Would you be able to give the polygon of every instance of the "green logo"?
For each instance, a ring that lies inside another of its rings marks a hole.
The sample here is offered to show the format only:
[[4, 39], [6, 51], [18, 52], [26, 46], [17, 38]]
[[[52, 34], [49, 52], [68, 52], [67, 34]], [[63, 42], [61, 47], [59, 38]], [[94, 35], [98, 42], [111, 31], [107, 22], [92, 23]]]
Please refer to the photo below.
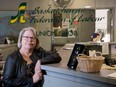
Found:
[[24, 2], [20, 4], [17, 15], [16, 16], [12, 16], [10, 22], [12, 24], [16, 22], [16, 21], [21, 23], [25, 23], [27, 21], [24, 19], [24, 15], [26, 8], [27, 3], [25, 2]]

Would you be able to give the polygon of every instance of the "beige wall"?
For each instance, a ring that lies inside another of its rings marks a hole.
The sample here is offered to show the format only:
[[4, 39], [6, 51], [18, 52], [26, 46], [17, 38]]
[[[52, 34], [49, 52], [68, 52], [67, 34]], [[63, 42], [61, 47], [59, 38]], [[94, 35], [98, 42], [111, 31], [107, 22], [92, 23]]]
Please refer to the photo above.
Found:
[[[40, 9], [47, 9], [50, 5], [52, 10], [53, 9], [57, 8], [54, 4], [53, 0], [37, 0], [33, 1], [31, 0], [31, 7], [29, 8], [34, 9], [35, 7], [39, 7], [38, 6], [42, 8]], [[70, 4], [71, 5], [66, 8], [84, 8], [85, 5], [91, 5], [94, 9], [95, 5], [93, 4], [94, 2], [94, 0], [88, 0], [90, 1], [86, 0], [74, 0], [74, 2]], [[51, 37], [46, 37], [42, 36], [41, 38], [40, 36], [40, 41], [42, 46], [46, 48], [44, 49], [49, 49], [47, 50], [51, 49]], [[46, 30], [47, 29], [51, 30], [51, 27], [52, 23], [47, 23], [41, 24], [43, 23], [37, 23], [36, 26], [37, 29], [43, 31], [41, 30]], [[46, 18], [51, 18], [51, 14], [40, 14], [42, 15], [39, 14], [38, 18], [39, 18], [44, 15]], [[47, 44], [46, 42], [47, 40]], [[85, 3], [82, 3], [83, 2]]]
[[114, 24], [113, 30], [111, 31], [113, 35], [114, 39], [113, 37], [114, 41], [116, 41], [116, 31], [115, 33], [116, 29], [116, 23], [115, 25], [116, 19], [116, 0], [97, 0], [96, 5], [97, 8], [113, 8], [113, 12], [114, 20], [113, 18], [114, 22], [113, 24]]
[[28, 10], [30, 6], [28, 5], [30, 5], [29, 0], [0, 0], [0, 10], [18, 10], [18, 7], [21, 2], [27, 2], [27, 8]]
[[[8, 0], [0, 0], [0, 10], [17, 10], [20, 3], [25, 1], [26, 3], [27, 1], [27, 9], [34, 9], [34, 8], [39, 6], [40, 7], [43, 9], [47, 9], [49, 6], [50, 4], [52, 9], [57, 8], [53, 3], [53, 0], [9, 0], [9, 2], [6, 1]], [[93, 9], [94, 7], [98, 8], [115, 8], [115, 11], [114, 16], [116, 13], [116, 7], [115, 3], [116, 5], [116, 0], [74, 0], [74, 2], [69, 6], [66, 8], [82, 8], [86, 5], [91, 5]], [[45, 37], [43, 36], [38, 38], [40, 38], [40, 40], [42, 47], [43, 47], [48, 50], [51, 49], [51, 37]], [[51, 23], [37, 23], [36, 26], [37, 30], [51, 30]], [[51, 18], [51, 14], [44, 14], [45, 17], [47, 18]], [[115, 34], [114, 39], [116, 42], [116, 36]], [[43, 14], [41, 15], [39, 15], [38, 18], [42, 16], [43, 16]], [[116, 17], [115, 15], [114, 21], [116, 21]], [[113, 26], [115, 26], [114, 29], [116, 29], [116, 25]]]
[[[11, 10], [18, 10], [18, 6], [19, 6], [21, 2], [27, 2], [27, 8], [25, 9], [30, 10], [34, 10], [34, 8], [39, 6], [44, 9], [45, 7], [45, 9], [49, 7], [48, 6], [45, 2], [48, 0], [8, 0], [10, 1], [6, 0], [0, 0], [0, 9], [1, 11], [8, 10], [6, 11]], [[38, 38], [40, 38], [40, 45], [47, 50], [50, 50], [51, 48], [51, 37], [45, 37], [43, 36]], [[47, 30], [50, 29], [51, 31], [51, 24], [50, 23], [46, 24], [48, 23], [44, 24], [46, 23], [40, 23], [38, 24], [37, 22], [36, 26], [37, 30], [39, 30], [43, 31], [47, 29]], [[44, 14], [44, 15], [45, 16], [49, 18], [50, 17], [52, 16], [48, 14]], [[42, 16], [44, 16], [42, 15], [40, 15], [39, 14], [38, 18]]]
[[[93, 7], [91, 8], [114, 8], [115, 13], [112, 14], [115, 16], [114, 18], [114, 22], [116, 21], [116, 16], [115, 17], [116, 12], [116, 7], [115, 3], [116, 5], [116, 0], [73, 0], [75, 1], [71, 4], [69, 4], [71, 5], [66, 8], [76, 8], [74, 9], [79, 8], [85, 8], [83, 7], [87, 5], [88, 6], [89, 5]], [[48, 8], [48, 3], [50, 3], [51, 7], [51, 8], [55, 9], [53, 8], [58, 8], [54, 5], [53, 0], [34, 0], [37, 2], [35, 3], [33, 2], [32, 8], [38, 6], [39, 6], [44, 9]], [[114, 33], [114, 41], [116, 41], [116, 36]], [[115, 23], [114, 24], [114, 28], [112, 29], [116, 29], [116, 27]], [[49, 26], [47, 25], [45, 26], [43, 27], [45, 27]], [[38, 27], [40, 27], [39, 25]], [[49, 15], [50, 17], [50, 14]]]
[[[48, 5], [48, 1], [50, 0], [33, 0], [35, 1], [31, 0], [30, 3], [31, 3], [31, 7], [29, 8], [34, 9], [37, 7], [40, 7], [41, 10], [47, 9], [49, 6]], [[48, 50], [51, 50], [51, 36], [39, 36], [40, 43], [40, 47], [41, 45], [44, 49]], [[51, 23], [46, 23], [48, 22], [44, 23], [36, 23], [36, 29], [39, 31], [45, 31], [50, 30], [51, 32]], [[38, 19], [42, 17], [43, 15], [46, 19], [49, 18], [50, 19], [51, 18], [51, 14], [39, 14], [37, 15]]]

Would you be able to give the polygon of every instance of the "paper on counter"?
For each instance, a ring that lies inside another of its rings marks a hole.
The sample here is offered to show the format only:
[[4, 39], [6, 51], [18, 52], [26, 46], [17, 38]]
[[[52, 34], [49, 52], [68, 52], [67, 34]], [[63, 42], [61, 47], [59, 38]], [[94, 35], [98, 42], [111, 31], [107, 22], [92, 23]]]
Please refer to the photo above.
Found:
[[95, 57], [96, 50], [89, 50], [89, 56], [93, 57], [94, 55]]
[[62, 49], [67, 50], [72, 50], [74, 48], [69, 47], [65, 47]]
[[115, 72], [113, 73], [112, 73], [107, 76], [112, 77], [116, 78], [116, 72]]
[[110, 65], [102, 64], [102, 67], [100, 68], [105, 69], [112, 70], [116, 70], [116, 65], [112, 65], [115, 67], [108, 66]]
[[65, 50], [73, 50], [75, 44], [64, 44], [66, 45], [62, 48]]

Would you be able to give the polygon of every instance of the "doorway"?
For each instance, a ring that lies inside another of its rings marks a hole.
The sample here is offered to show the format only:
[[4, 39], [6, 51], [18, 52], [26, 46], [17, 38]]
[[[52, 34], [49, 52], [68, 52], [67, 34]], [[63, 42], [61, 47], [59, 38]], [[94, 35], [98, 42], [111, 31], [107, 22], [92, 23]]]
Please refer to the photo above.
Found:
[[96, 9], [95, 16], [97, 17], [95, 18], [104, 17], [104, 19], [100, 21], [96, 21], [95, 26], [95, 32], [101, 32], [102, 34], [102, 41], [104, 42], [108, 42], [113, 41], [113, 26], [114, 28], [113, 21], [113, 13], [112, 9]]

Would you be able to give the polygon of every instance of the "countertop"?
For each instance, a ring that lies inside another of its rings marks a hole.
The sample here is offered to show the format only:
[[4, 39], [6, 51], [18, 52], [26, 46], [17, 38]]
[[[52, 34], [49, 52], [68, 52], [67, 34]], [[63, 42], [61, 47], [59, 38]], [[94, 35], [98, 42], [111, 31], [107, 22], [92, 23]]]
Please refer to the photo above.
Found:
[[94, 73], [90, 73], [80, 72], [78, 68], [78, 66], [76, 70], [69, 69], [67, 66], [68, 61], [70, 57], [72, 50], [73, 49], [65, 49], [63, 48], [67, 46], [66, 45], [62, 48], [58, 51], [58, 52], [62, 58], [62, 61], [60, 63], [52, 64], [43, 65], [41, 66], [42, 70], [44, 70], [54, 72], [60, 73], [72, 76], [75, 76], [88, 79], [93, 80], [100, 82], [111, 84], [116, 85], [116, 78], [113, 78], [107, 76], [110, 74], [116, 72], [116, 70], [110, 70], [102, 68], [101, 68], [100, 72]]

